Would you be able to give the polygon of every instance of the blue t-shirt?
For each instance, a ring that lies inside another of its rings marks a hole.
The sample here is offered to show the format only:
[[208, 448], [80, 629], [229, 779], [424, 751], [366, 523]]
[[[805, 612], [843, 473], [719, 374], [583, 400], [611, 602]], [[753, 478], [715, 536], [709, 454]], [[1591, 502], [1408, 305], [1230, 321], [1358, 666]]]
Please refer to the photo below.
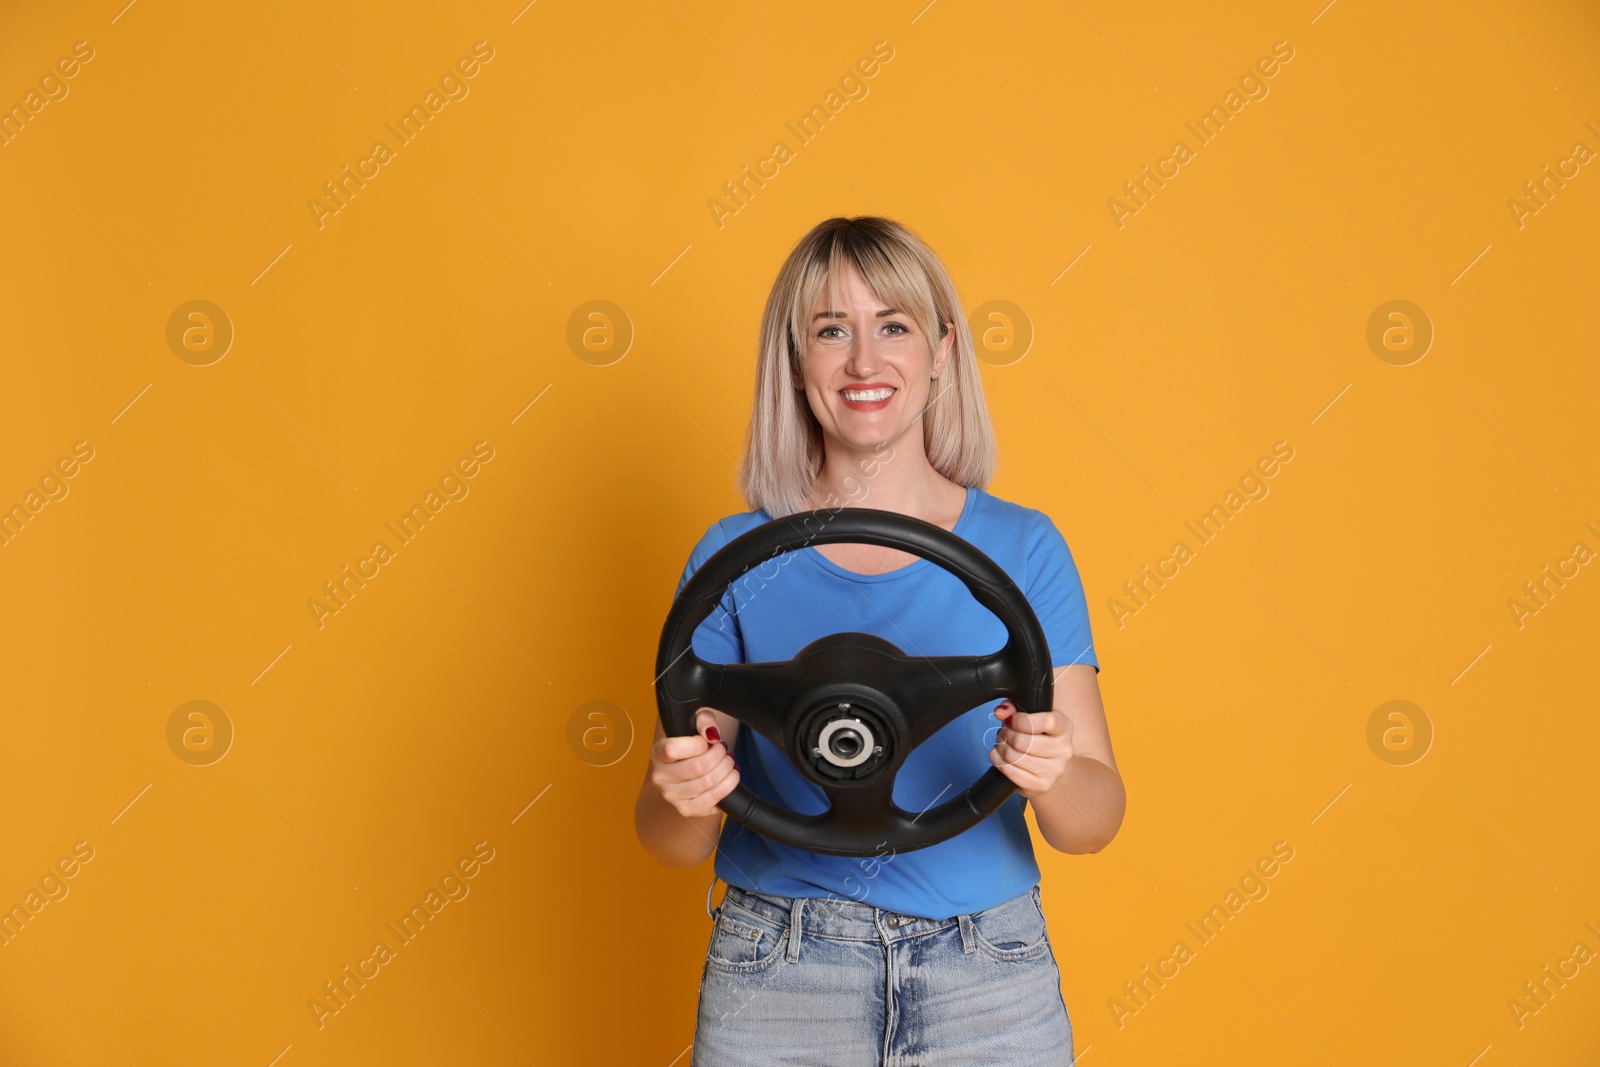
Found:
[[[1005, 646], [1006, 626], [975, 599], [960, 578], [927, 558], [882, 574], [864, 575], [839, 566], [808, 545], [759, 564], [731, 583], [720, 604], [698, 626], [691, 640], [696, 655], [711, 663], [787, 661], [818, 637], [846, 631], [877, 635], [911, 656], [985, 655]], [[902, 914], [943, 919], [992, 907], [1029, 890], [1040, 877], [1023, 811], [1027, 798], [1014, 792], [1001, 807], [971, 828], [938, 844], [898, 854], [885, 845], [879, 855], [856, 857], [817, 853], [772, 841], [728, 817], [721, 830], [713, 871], [726, 883], [773, 895], [856, 900]], [[1066, 541], [1046, 514], [968, 486], [966, 502], [953, 532], [992, 558], [1022, 591], [1042, 626], [1054, 667], [1086, 662], [1098, 668], [1082, 584]], [[957, 796], [993, 766], [988, 755], [999, 730], [995, 699], [962, 714], [908, 754], [895, 780], [893, 800], [903, 810], [922, 811]], [[740, 765], [741, 784], [778, 806], [809, 816], [829, 808], [826, 793], [798, 770], [783, 751], [749, 727], [740, 728], [733, 755]], [[679, 591], [709, 557], [733, 539], [773, 519], [765, 510], [732, 514], [711, 525], [693, 549], [678, 586]]]

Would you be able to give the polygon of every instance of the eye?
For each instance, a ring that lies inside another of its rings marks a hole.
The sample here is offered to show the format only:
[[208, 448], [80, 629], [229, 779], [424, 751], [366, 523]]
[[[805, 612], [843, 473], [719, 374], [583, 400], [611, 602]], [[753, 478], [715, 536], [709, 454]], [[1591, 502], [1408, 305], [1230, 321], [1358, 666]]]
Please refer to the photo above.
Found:
[[[837, 324], [830, 324], [821, 328], [817, 334], [817, 338], [838, 339], [843, 335], [843, 328]], [[883, 329], [892, 331], [890, 336], [898, 337], [908, 335], [911, 331], [903, 323], [891, 321], [884, 324]], [[841, 331], [833, 334], [829, 331]]]

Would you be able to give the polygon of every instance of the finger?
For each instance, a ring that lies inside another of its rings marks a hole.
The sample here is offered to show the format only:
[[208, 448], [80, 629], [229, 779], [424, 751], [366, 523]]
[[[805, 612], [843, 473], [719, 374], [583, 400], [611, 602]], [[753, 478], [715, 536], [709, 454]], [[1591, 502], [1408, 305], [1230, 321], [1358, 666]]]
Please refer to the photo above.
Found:
[[719, 786], [723, 785], [728, 777], [738, 773], [735, 762], [724, 753], [715, 753], [717, 760], [706, 770], [689, 781], [688, 788], [692, 795], [699, 795], [717, 792]]
[[1030, 748], [1035, 742], [1033, 735], [1019, 735], [1003, 729], [997, 739], [995, 749], [1007, 763], [1015, 763], [1020, 760], [1031, 755], [1037, 758], [1037, 753], [1030, 752]]
[[1011, 720], [999, 730], [996, 740], [996, 746], [1003, 750], [1008, 749], [1024, 752], [1029, 751], [1035, 743], [1035, 736], [1015, 729], [1016, 717], [1023, 713], [1014, 713]]
[[726, 739], [721, 738], [713, 708], [707, 707], [701, 707], [696, 714], [696, 731], [705, 737], [708, 743], [720, 743], [726, 751], [731, 752]]
[[1014, 711], [1006, 725], [1020, 732], [1039, 734], [1055, 734], [1061, 732], [1059, 721], [1061, 713], [1054, 709], [1046, 709], [1042, 711], [1030, 713]]
[[707, 772], [722, 758], [732, 758], [722, 751], [721, 746], [708, 746], [702, 737], [675, 738], [687, 747], [687, 751], [680, 747], [663, 744], [664, 755], [656, 763], [652, 770], [652, 777], [661, 787], [674, 786]]
[[[715, 717], [710, 708], [702, 708], [697, 711], [695, 719], [696, 735], [670, 736], [659, 742], [662, 762], [685, 760], [701, 754], [711, 749], [713, 743], [712, 738], [707, 736], [708, 732], [715, 730]], [[721, 745], [726, 752], [726, 744]]]
[[1075, 753], [1070, 738], [1064, 735], [1015, 733], [1003, 728], [996, 744], [1006, 750], [1046, 759], [1069, 759]]
[[719, 765], [718, 769], [707, 775], [713, 781], [700, 794], [698, 798], [707, 803], [706, 812], [715, 810], [718, 803], [738, 786], [741, 780], [741, 774], [730, 758], [725, 765]]
[[651, 750], [652, 761], [666, 766], [683, 757], [679, 744], [680, 738], [667, 737], [653, 743]]
[[990, 750], [991, 762], [1014, 783], [1020, 788], [1033, 793], [1042, 792], [1046, 787], [1046, 781], [1025, 766], [1006, 761], [997, 750]]
[[668, 786], [677, 797], [693, 800], [712, 790], [732, 771], [736, 770], [732, 758], [725, 753], [715, 750], [707, 755], [714, 761], [706, 765], [696, 765], [699, 758], [674, 765], [674, 770], [683, 769], [683, 775]]
[[697, 795], [685, 814], [704, 815], [717, 811], [720, 801], [738, 786], [740, 778], [737, 771], [731, 771], [715, 785], [706, 791]]
[[733, 764], [732, 757], [719, 745], [710, 745], [706, 751], [672, 765], [672, 772], [679, 782], [689, 782], [704, 778], [698, 788], [708, 788], [720, 775], [722, 769]]
[[1029, 753], [1013, 747], [1007, 746], [995, 750], [1002, 761], [1012, 766], [1037, 774], [1044, 774], [1053, 766], [1061, 766], [1061, 756], [1056, 753]]
[[669, 737], [660, 742], [661, 758], [663, 762], [681, 761], [701, 755], [713, 747], [702, 735], [696, 735]]
[[1008, 700], [1001, 703], [996, 709], [996, 715], [1005, 724], [1019, 731], [1030, 732], [1038, 732], [1037, 728], [1028, 724], [1038, 719], [1038, 714], [1024, 713]]

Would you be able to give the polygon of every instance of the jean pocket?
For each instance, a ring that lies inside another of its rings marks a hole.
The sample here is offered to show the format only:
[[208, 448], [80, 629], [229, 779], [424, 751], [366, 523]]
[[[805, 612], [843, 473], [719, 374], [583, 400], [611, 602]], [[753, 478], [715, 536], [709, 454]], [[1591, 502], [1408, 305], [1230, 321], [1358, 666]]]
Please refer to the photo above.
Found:
[[1045, 956], [1050, 950], [1045, 920], [1041, 909], [1031, 895], [1024, 895], [990, 909], [972, 914], [970, 918], [977, 947], [987, 956], [998, 961], [1029, 961]]
[[763, 971], [776, 962], [781, 955], [788, 932], [788, 922], [779, 922], [725, 900], [717, 909], [707, 954], [707, 968], [730, 974], [746, 974]]

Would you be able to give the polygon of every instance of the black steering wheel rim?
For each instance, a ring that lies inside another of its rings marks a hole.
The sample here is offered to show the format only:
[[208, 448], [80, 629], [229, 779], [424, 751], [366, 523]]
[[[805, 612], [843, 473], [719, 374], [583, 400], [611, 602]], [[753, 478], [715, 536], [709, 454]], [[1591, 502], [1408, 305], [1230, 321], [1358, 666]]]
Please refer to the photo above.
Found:
[[[695, 711], [708, 705], [733, 716], [781, 749], [801, 773], [821, 787], [832, 805], [826, 813], [806, 815], [778, 806], [740, 783], [717, 804], [729, 816], [766, 837], [794, 847], [841, 856], [874, 855], [885, 845], [901, 853], [937, 844], [971, 827], [999, 808], [1015, 790], [1015, 784], [995, 767], [988, 768], [975, 783], [947, 802], [919, 813], [906, 812], [892, 801], [893, 781], [910, 752], [959, 715], [993, 699], [1008, 697], [1024, 712], [1048, 709], [1053, 701], [1053, 679], [1047, 642], [1030, 604], [1002, 568], [972, 544], [939, 526], [894, 511], [851, 507], [795, 513], [749, 530], [715, 552], [684, 585], [667, 616], [658, 648], [656, 690], [660, 718], [667, 736], [693, 736]], [[907, 551], [951, 571], [1007, 628], [1007, 645], [984, 656], [912, 657], [877, 636], [854, 632], [836, 633], [812, 642], [788, 661], [733, 664], [708, 663], [693, 652], [692, 636], [740, 576], [775, 557], [813, 544], [866, 543]], [[865, 742], [875, 751], [851, 751]]]

